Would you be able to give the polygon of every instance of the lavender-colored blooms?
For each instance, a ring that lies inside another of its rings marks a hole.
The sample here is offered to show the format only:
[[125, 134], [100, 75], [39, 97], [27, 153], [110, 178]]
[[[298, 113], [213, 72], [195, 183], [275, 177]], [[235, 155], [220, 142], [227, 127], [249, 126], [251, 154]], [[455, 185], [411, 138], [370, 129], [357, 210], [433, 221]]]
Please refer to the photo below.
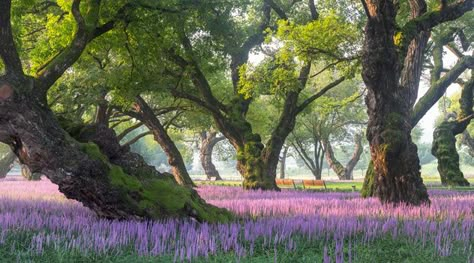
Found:
[[[411, 207], [402, 205], [397, 207], [381, 205], [376, 199], [360, 199], [357, 193], [329, 193], [294, 191], [271, 192], [245, 191], [238, 188], [202, 186], [198, 190], [201, 196], [214, 205], [227, 208], [244, 219], [228, 224], [201, 224], [187, 220], [172, 220], [147, 222], [127, 221], [109, 221], [96, 218], [94, 214], [77, 202], [64, 198], [55, 185], [46, 180], [35, 182], [17, 181], [13, 180], [0, 182], [0, 245], [4, 243], [7, 236], [19, 231], [33, 233], [29, 249], [33, 253], [42, 254], [44, 250], [61, 248], [86, 254], [91, 253], [101, 254], [110, 253], [118, 254], [125, 249], [132, 249], [139, 255], [161, 256], [168, 255], [176, 261], [190, 261], [197, 257], [207, 257], [221, 253], [234, 253], [237, 261], [253, 255], [256, 249], [274, 250], [274, 261], [283, 253], [279, 250], [294, 251], [298, 246], [298, 236], [306, 240], [335, 245], [335, 247], [322, 246], [323, 262], [351, 262], [358, 247], [382, 237], [391, 237], [395, 239], [401, 236], [422, 244], [433, 243], [439, 256], [448, 256], [452, 252], [453, 242], [463, 242], [466, 255], [471, 255], [474, 236], [474, 194], [449, 191], [430, 191], [432, 206]], [[348, 247], [348, 254], [344, 254], [344, 247]]]

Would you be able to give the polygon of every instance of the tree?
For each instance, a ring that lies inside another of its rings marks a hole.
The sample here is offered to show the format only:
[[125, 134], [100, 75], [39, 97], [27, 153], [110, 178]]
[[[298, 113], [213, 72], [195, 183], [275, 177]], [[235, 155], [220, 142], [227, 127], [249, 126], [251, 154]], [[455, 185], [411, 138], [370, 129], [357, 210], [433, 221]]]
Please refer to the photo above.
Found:
[[[224, 210], [208, 205], [193, 190], [178, 186], [173, 179], [158, 173], [152, 168], [145, 164], [141, 157], [128, 151], [110, 151], [109, 149], [121, 149], [114, 131], [102, 125], [87, 125], [79, 128], [71, 123], [62, 123], [68, 132], [63, 129], [47, 103], [47, 93], [53, 85], [79, 58], [90, 42], [112, 30], [130, 5], [125, 5], [116, 10], [106, 9], [115, 13], [103, 18], [106, 23], [100, 24], [102, 3], [97, 0], [64, 2], [62, 7], [67, 13], [70, 23], [75, 29], [74, 34], [65, 47], [57, 53], [34, 74], [25, 73], [12, 31], [12, 19], [20, 19], [22, 8], [15, 7], [15, 17], [11, 17], [11, 0], [0, 0], [0, 57], [5, 71], [0, 77], [0, 141], [9, 145], [22, 163], [27, 165], [33, 173], [37, 172], [46, 175], [59, 189], [66, 197], [78, 200], [91, 209], [99, 216], [107, 218], [124, 219], [163, 218], [181, 216], [193, 217], [200, 221], [227, 220], [230, 215]], [[15, 27], [22, 24], [15, 22]]]
[[353, 171], [362, 154], [363, 150], [362, 143], [362, 135], [357, 133], [354, 137], [354, 151], [351, 157], [344, 167], [336, 158], [329, 140], [323, 140], [323, 145], [325, 152], [326, 159], [329, 165], [334, 171], [337, 175], [340, 180], [353, 180]]
[[[178, 45], [174, 44], [162, 51], [163, 56], [169, 57], [168, 62], [173, 63], [167, 71], [171, 74], [175, 73], [178, 85], [171, 88], [171, 92], [175, 97], [185, 99], [207, 110], [214, 120], [216, 128], [227, 138], [237, 151], [237, 168], [244, 179], [243, 186], [247, 189], [278, 189], [275, 183], [276, 171], [281, 150], [287, 137], [294, 128], [297, 116], [309, 105], [325, 93], [353, 75], [351, 68], [357, 57], [351, 44], [357, 41], [356, 30], [350, 20], [339, 17], [330, 12], [320, 14], [312, 1], [281, 6], [273, 0], [266, 0], [257, 4], [253, 2], [236, 7], [223, 3], [211, 8], [205, 4], [194, 10], [188, 10], [181, 15], [188, 18], [171, 27]], [[280, 100], [279, 116], [266, 143], [262, 143], [262, 136], [254, 132], [251, 124], [247, 117], [253, 101], [260, 96], [271, 95]], [[219, 97], [219, 89], [224, 90], [222, 86], [214, 87], [210, 77], [210, 69], [216, 70], [216, 65], [224, 67], [230, 73], [232, 97], [224, 93], [224, 97]], [[269, 52], [261, 51], [269, 54], [263, 63], [254, 67], [247, 62], [251, 51], [265, 44], [265, 39], [271, 42], [274, 38], [276, 48], [280, 42], [284, 47]], [[232, 18], [232, 10], [252, 12], [257, 15], [241, 23]], [[346, 68], [328, 82], [325, 83], [316, 78], [323, 72], [333, 72], [335, 67]], [[300, 14], [292, 19], [289, 14]], [[214, 26], [219, 25], [220, 31]], [[329, 33], [324, 35], [319, 32]]]
[[[432, 85], [429, 91], [418, 102], [415, 106], [422, 67], [424, 51], [429, 37], [429, 32], [439, 24], [459, 18], [465, 13], [472, 10], [474, 4], [473, 0], [459, 1], [427, 12], [426, 2], [422, 0], [407, 1], [410, 7], [410, 14], [402, 14], [395, 1], [383, 0], [363, 1], [364, 8], [367, 16], [367, 20], [362, 60], [362, 76], [368, 90], [366, 101], [369, 117], [367, 136], [370, 146], [373, 167], [365, 180], [373, 183], [369, 192], [373, 192], [383, 203], [405, 203], [417, 205], [429, 202], [428, 193], [421, 179], [419, 162], [416, 145], [411, 140], [411, 130], [431, 106], [439, 99], [437, 91], [447, 88], [446, 83], [460, 75], [459, 70], [453, 70], [438, 80], [436, 88]], [[465, 59], [460, 67], [467, 68], [472, 62]], [[399, 24], [397, 20], [404, 16], [406, 23]]]
[[[352, 178], [352, 172], [358, 161], [363, 151], [361, 134], [362, 132], [362, 125], [366, 123], [366, 116], [361, 98], [363, 91], [354, 91], [354, 87], [358, 87], [360, 83], [356, 80], [345, 82], [337, 91], [330, 92], [321, 98], [321, 103], [308, 108], [304, 114], [298, 119], [298, 127], [292, 134], [290, 141], [298, 154], [303, 160], [306, 165], [317, 179], [321, 179], [323, 160], [325, 156], [329, 165], [336, 173], [341, 180]], [[338, 161], [334, 152], [332, 144], [339, 146], [349, 146], [354, 149], [352, 156], [348, 158], [346, 167]]]
[[225, 137], [221, 136], [217, 137], [217, 132], [213, 131], [202, 131], [200, 134], [201, 141], [200, 150], [200, 158], [201, 164], [203, 168], [207, 178], [209, 180], [214, 177], [217, 180], [222, 180], [221, 176], [214, 165], [212, 161], [212, 155], [214, 147], [217, 143], [225, 139]]

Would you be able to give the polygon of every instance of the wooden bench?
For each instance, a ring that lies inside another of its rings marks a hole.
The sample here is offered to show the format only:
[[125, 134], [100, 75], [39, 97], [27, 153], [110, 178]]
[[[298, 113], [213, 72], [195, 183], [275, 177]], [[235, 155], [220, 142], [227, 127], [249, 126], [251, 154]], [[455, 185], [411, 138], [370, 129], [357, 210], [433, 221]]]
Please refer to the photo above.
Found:
[[296, 189], [296, 186], [294, 180], [290, 179], [276, 179], [276, 183], [278, 187], [285, 188], [292, 188]]
[[303, 184], [303, 189], [305, 189], [315, 187], [324, 187], [324, 189], [327, 189], [326, 185], [324, 181], [325, 180], [302, 180]]

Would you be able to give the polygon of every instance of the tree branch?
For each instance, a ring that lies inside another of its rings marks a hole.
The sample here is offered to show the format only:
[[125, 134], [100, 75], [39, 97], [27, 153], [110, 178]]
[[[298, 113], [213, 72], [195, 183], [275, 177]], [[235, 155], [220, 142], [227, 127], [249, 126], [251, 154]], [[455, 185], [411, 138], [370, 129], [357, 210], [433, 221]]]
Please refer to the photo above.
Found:
[[47, 91], [62, 74], [79, 58], [93, 34], [99, 17], [100, 0], [87, 0], [88, 6], [87, 12], [83, 17], [80, 11], [80, 6], [81, 0], [74, 0], [72, 6], [71, 11], [76, 23], [77, 29], [74, 38], [68, 46], [60, 52], [51, 60], [41, 67], [39, 72], [37, 74], [37, 84], [43, 94], [46, 94]]
[[435, 11], [428, 12], [422, 15], [411, 20], [402, 28], [401, 33], [401, 37], [402, 37], [400, 45], [402, 50], [406, 50], [409, 44], [420, 32], [425, 31], [430, 31], [434, 27], [440, 24], [445, 22], [454, 20], [460, 17], [465, 13], [474, 9], [474, 0], [460, 0], [455, 3]]
[[125, 143], [126, 144], [121, 145], [122, 149], [124, 147], [128, 147], [135, 143], [142, 138], [148, 135], [151, 135], [152, 133], [153, 132], [149, 130], [149, 131], [144, 132], [139, 134], [132, 139]]
[[120, 141], [126, 137], [129, 133], [135, 130], [143, 125], [143, 124], [141, 121], [127, 128], [118, 135], [117, 134], [117, 139]]
[[474, 57], [470, 56], [465, 56], [459, 60], [453, 68], [442, 77], [431, 85], [428, 91], [420, 99], [416, 104], [412, 112], [411, 123], [414, 127], [419, 121], [426, 113], [443, 95], [448, 87], [468, 68], [474, 67]]
[[288, 18], [285, 12], [272, 0], [265, 0], [266, 3], [277, 13], [280, 18], [280, 19], [287, 20], [288, 20]]
[[22, 65], [17, 49], [16, 49], [12, 32], [10, 17], [11, 19], [11, 0], [0, 0], [0, 57], [4, 63], [7, 75], [23, 75]]
[[320, 97], [322, 96], [328, 91], [335, 87], [341, 83], [347, 78], [344, 77], [342, 77], [338, 79], [329, 84], [320, 90], [315, 94], [312, 96], [308, 98], [299, 105], [297, 111], [298, 113], [302, 111], [310, 104], [315, 100]]

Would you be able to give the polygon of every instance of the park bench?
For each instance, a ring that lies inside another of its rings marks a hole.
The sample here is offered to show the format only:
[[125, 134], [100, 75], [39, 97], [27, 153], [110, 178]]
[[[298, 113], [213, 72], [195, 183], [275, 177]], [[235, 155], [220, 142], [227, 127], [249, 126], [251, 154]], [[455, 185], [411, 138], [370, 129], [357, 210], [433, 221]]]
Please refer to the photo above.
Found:
[[303, 180], [303, 189], [311, 188], [316, 187], [324, 187], [324, 189], [327, 189], [324, 180]]
[[294, 180], [290, 179], [276, 179], [276, 183], [278, 187], [283, 188], [292, 188], [296, 189], [296, 186]]

